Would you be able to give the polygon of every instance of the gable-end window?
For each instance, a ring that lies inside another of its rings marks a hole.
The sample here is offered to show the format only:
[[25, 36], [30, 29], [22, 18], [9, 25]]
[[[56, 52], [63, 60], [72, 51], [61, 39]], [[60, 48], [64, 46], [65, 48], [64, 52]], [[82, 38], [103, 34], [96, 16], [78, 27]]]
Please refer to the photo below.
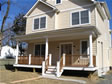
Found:
[[41, 17], [40, 20], [40, 28], [45, 28], [46, 26], [46, 17]]
[[89, 14], [88, 10], [84, 11], [81, 11], [81, 24], [88, 23], [89, 23]]
[[61, 0], [56, 0], [56, 4], [60, 4], [61, 2]]
[[79, 24], [79, 12], [75, 12], [77, 13], [72, 13], [72, 25], [76, 25]]
[[35, 45], [35, 56], [45, 56], [45, 44], [37, 44], [39, 45]]
[[35, 19], [34, 20], [34, 29], [39, 29], [39, 18]]
[[84, 11], [73, 12], [71, 15], [71, 22], [72, 26], [77, 25], [89, 23], [89, 11], [88, 10], [84, 10]]
[[34, 20], [34, 30], [37, 29], [41, 29], [46, 28], [46, 17], [40, 17], [35, 19]]

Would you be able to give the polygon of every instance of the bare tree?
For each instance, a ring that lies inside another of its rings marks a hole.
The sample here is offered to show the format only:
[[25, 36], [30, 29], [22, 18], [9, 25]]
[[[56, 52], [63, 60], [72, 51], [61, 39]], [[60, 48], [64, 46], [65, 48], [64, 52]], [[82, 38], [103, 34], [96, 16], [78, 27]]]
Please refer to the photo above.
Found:
[[10, 7], [10, 0], [8, 0], [7, 3], [7, 7], [5, 15], [4, 15], [1, 27], [1, 34], [3, 31], [3, 29], [7, 18], [9, 13]]
[[[3, 33], [4, 27], [6, 20], [8, 17], [9, 12], [10, 8], [10, 0], [9, 0], [6, 2], [1, 3], [0, 8], [5, 4], [7, 4], [7, 7], [5, 15], [3, 17], [1, 28], [0, 33], [1, 40], [0, 38], [1, 41], [3, 38]], [[0, 9], [0, 11], [1, 11], [1, 10]]]

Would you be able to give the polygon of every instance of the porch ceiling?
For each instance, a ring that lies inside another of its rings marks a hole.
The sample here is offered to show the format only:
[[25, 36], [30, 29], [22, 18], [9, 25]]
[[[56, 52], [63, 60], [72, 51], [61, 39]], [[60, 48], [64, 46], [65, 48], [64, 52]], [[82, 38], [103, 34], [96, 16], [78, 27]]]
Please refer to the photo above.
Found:
[[88, 27], [84, 27], [80, 28], [82, 27], [72, 28], [61, 29], [55, 30], [42, 32], [31, 34], [14, 37], [19, 41], [27, 41], [25, 42], [29, 41], [34, 40], [40, 39], [38, 40], [45, 39], [47, 37], [52, 40], [61, 39], [61, 40], [64, 39], [62, 40], [67, 39], [73, 39], [74, 38], [75, 39], [88, 37], [88, 35], [93, 34], [93, 37], [95, 37], [99, 34], [94, 26], [90, 26]]

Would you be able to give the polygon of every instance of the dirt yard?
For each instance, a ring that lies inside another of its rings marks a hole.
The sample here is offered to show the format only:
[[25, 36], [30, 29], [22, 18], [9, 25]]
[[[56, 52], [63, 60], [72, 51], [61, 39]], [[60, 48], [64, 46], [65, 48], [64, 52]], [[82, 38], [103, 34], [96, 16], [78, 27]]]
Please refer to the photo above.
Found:
[[[73, 82], [69, 81], [58, 80], [43, 78], [41, 77], [40, 72], [33, 72], [19, 71], [15, 71], [15, 72], [8, 70], [4, 70], [0, 71], [0, 84], [81, 84], [76, 82], [71, 81]], [[86, 77], [82, 77], [68, 76], [64, 76], [64, 75], [60, 78], [70, 79], [77, 80], [81, 80], [86, 81], [86, 84], [96, 84], [92, 82], [94, 81], [92, 81]]]

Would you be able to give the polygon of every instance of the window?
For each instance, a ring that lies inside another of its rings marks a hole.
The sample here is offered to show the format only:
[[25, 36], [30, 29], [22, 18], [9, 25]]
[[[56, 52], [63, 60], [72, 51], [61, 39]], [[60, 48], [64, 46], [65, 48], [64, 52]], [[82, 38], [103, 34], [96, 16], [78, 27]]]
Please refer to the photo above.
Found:
[[72, 13], [72, 19], [71, 17], [72, 22], [72, 26], [75, 25], [84, 24], [89, 23], [89, 11], [87, 10], [83, 11], [81, 11]]
[[35, 19], [34, 22], [34, 29], [39, 29], [39, 18], [37, 19]]
[[41, 17], [40, 20], [40, 28], [45, 28], [46, 24], [46, 17]]
[[81, 11], [81, 24], [88, 23], [89, 23], [89, 15], [88, 10], [84, 11]]
[[34, 19], [34, 29], [41, 29], [46, 28], [46, 17], [42, 17]]
[[56, 4], [60, 4], [61, 2], [61, 0], [56, 0]]
[[72, 13], [72, 25], [76, 25], [79, 24], [79, 12], [75, 12], [77, 13]]
[[45, 44], [37, 44], [39, 45], [35, 45], [35, 56], [45, 56]]
[[88, 54], [88, 41], [81, 41], [81, 54], [83, 58], [87, 58]]

